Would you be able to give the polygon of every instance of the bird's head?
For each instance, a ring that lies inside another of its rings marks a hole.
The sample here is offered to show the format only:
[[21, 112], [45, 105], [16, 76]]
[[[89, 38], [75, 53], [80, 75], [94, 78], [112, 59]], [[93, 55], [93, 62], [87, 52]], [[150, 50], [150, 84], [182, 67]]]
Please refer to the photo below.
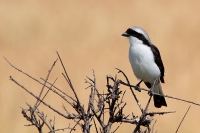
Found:
[[127, 37], [129, 41], [131, 44], [134, 43], [132, 44], [137, 43], [143, 43], [147, 45], [151, 45], [151, 41], [148, 35], [145, 30], [139, 27], [135, 26], [129, 28], [126, 30], [127, 31], [123, 33], [122, 36]]

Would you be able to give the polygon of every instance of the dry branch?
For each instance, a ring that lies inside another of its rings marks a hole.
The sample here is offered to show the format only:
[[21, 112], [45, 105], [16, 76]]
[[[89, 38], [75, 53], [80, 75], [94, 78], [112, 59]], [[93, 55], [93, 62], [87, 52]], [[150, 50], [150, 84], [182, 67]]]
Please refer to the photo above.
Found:
[[[133, 132], [136, 133], [142, 133], [141, 125], [147, 129], [143, 132], [150, 132], [151, 130], [150, 125], [153, 120], [153, 115], [161, 115], [171, 113], [175, 113], [175, 111], [161, 112], [148, 112], [148, 108], [153, 95], [160, 95], [153, 93], [150, 95], [146, 105], [144, 107], [140, 104], [139, 99], [132, 88], [139, 91], [141, 90], [148, 91], [150, 90], [131, 85], [125, 73], [121, 70], [117, 68], [118, 73], [122, 73], [125, 78], [127, 83], [126, 83], [119, 79], [118, 80], [116, 75], [114, 79], [112, 76], [107, 76], [107, 88], [106, 92], [100, 93], [97, 86], [96, 75], [93, 69], [93, 78], [86, 77], [85, 82], [89, 85], [90, 93], [88, 96], [88, 105], [86, 109], [79, 99], [79, 98], [72, 83], [68, 74], [61, 58], [58, 52], [57, 53], [58, 57], [64, 71], [62, 74], [69, 86], [74, 95], [75, 96], [70, 96], [56, 87], [54, 84], [57, 79], [52, 83], [48, 82], [48, 79], [54, 66], [55, 66], [57, 59], [53, 64], [47, 74], [46, 79], [42, 79], [43, 83], [24, 72], [13, 65], [4, 57], [4, 58], [13, 68], [37, 82], [43, 86], [38, 97], [30, 91], [30, 90], [23, 86], [10, 76], [10, 80], [12, 81], [23, 89], [37, 100], [35, 108], [28, 104], [30, 116], [27, 115], [27, 111], [24, 109], [22, 109], [22, 114], [32, 125], [36, 126], [39, 132], [42, 133], [42, 129], [45, 124], [50, 132], [55, 132], [61, 130], [70, 129], [70, 132], [74, 132], [77, 125], [81, 127], [83, 133], [89, 133], [92, 125], [95, 128], [96, 132], [108, 133], [112, 131], [111, 130], [112, 125], [119, 122], [120, 124], [116, 129], [114, 129], [113, 133], [117, 131], [120, 127], [120, 125], [127, 123], [136, 125], [136, 126]], [[76, 123], [71, 129], [69, 125], [67, 128], [54, 129], [55, 121], [51, 125], [51, 122], [47, 123], [46, 118], [43, 113], [39, 111], [38, 107], [41, 102], [43, 104], [58, 114], [67, 119], [72, 119]], [[126, 90], [122, 90], [118, 87], [121, 85], [128, 87], [133, 95], [135, 102], [136, 100], [137, 105], [141, 111], [140, 117], [136, 117], [131, 111], [132, 116], [131, 119], [129, 114], [125, 114], [124, 111], [127, 105], [123, 98], [125, 94]], [[65, 114], [62, 113], [44, 101], [44, 99], [50, 90], [61, 98], [76, 111], [77, 115], [71, 112], [62, 104]], [[166, 95], [164, 97], [172, 98], [178, 100], [191, 103], [200, 106], [200, 104], [185, 100]], [[45, 87], [49, 89], [43, 97], [41, 97], [43, 91]], [[156, 79], [150, 91], [153, 92], [154, 86], [157, 82]], [[108, 121], [103, 120], [105, 115], [108, 116]], [[40, 123], [36, 116], [43, 122]], [[94, 122], [94, 126], [90, 123]]]
[[65, 73], [65, 74], [62, 73], [68, 83], [72, 90], [76, 98], [77, 102], [77, 104], [80, 104], [80, 102], [74, 88], [70, 79], [68, 75], [65, 67], [60, 56], [58, 52], [56, 52], [58, 56], [62, 66]]
[[40, 97], [38, 97], [31, 92], [26, 88], [20, 84], [14, 79], [10, 76], [10, 80], [17, 84], [19, 86], [31, 95], [46, 106], [58, 114], [65, 118], [69, 119], [80, 118], [78, 117], [72, 117], [68, 115], [68, 116], [65, 115], [51, 106], [45, 102], [40, 99], [38, 98]]
[[[47, 82], [52, 70], [55, 65], [57, 61], [58, 60], [54, 61], [53, 65], [52, 66], [48, 72], [46, 79], [43, 85], [39, 95], [38, 98], [40, 99], [41, 96], [46, 85], [46, 81]], [[39, 100], [37, 100], [34, 106], [34, 107], [36, 110], [39, 105], [38, 102], [39, 104]]]
[[[183, 99], [171, 96], [167, 95], [163, 95], [155, 93], [153, 94], [155, 95], [162, 96], [173, 99], [180, 101], [181, 101], [193, 104], [195, 105], [200, 106], [200, 104], [195, 102]], [[122, 81], [123, 80], [120, 80], [120, 84], [124, 84], [123, 85], [135, 88], [137, 91], [138, 89], [138, 87], [134, 86], [136, 85], [131, 85]], [[141, 90], [149, 92], [149, 89], [147, 89], [139, 87], [140, 91]]]
[[185, 117], [187, 114], [191, 106], [192, 105], [190, 105], [187, 110], [179, 125], [175, 133], [177, 133], [182, 123], [185, 118]]

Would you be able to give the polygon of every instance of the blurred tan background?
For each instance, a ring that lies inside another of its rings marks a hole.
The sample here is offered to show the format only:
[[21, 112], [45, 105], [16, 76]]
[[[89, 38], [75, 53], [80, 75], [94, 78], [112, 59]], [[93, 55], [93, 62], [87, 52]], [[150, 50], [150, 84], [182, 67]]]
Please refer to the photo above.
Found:
[[[87, 106], [88, 94], [91, 91], [83, 89], [88, 86], [84, 82], [85, 76], [92, 76], [92, 68], [96, 73], [97, 83], [99, 90], [105, 89], [106, 79], [106, 75], [110, 74], [114, 76], [117, 72], [114, 68], [119, 68], [125, 72], [133, 85], [138, 82], [133, 73], [128, 58], [128, 54], [129, 42], [121, 35], [129, 26], [139, 26], [144, 28], [148, 33], [152, 41], [160, 50], [166, 71], [165, 76], [166, 83], [162, 85], [164, 90], [165, 94], [189, 100], [200, 103], [200, 81], [199, 83], [200, 75], [200, 14], [199, 1], [190, 1], [184, 0], [170, 1], [166, 0], [142, 1], [133, 0], [123, 1], [96, 1], [88, 0], [87, 2], [79, 1], [55, 1], [51, 0], [47, 1], [7, 1], [3, 0], [0, 5], [0, 99], [0, 126], [1, 132], [8, 133], [18, 132], [25, 133], [33, 133], [37, 132], [36, 127], [26, 127], [22, 125], [30, 124], [22, 116], [20, 107], [26, 108], [26, 102], [33, 105], [36, 100], [19, 87], [9, 80], [10, 75], [37, 95], [42, 86], [41, 86], [12, 68], [3, 58], [4, 56], [17, 67], [28, 73], [38, 79], [41, 77], [45, 78], [53, 62], [57, 58], [56, 51], [60, 53], [68, 72], [80, 98], [84, 105]], [[156, 109], [151, 102], [149, 111], [178, 111], [174, 114], [153, 117], [157, 122], [154, 128], [160, 133], [166, 133], [175, 132], [178, 125], [190, 104], [166, 98], [169, 107], [166, 108]], [[192, 106], [179, 131], [181, 133], [195, 133], [199, 132], [200, 114], [200, 106]], [[73, 94], [64, 80], [61, 73], [62, 69], [58, 61], [48, 81], [53, 82], [58, 76], [58, 81], [54, 84], [69, 94]], [[73, 126], [73, 122], [62, 118], [41, 104], [41, 110], [45, 112], [49, 119], [56, 116], [56, 128], [67, 127], [69, 123]], [[140, 115], [138, 108], [128, 88], [125, 100], [128, 104], [124, 113], [129, 114], [133, 111], [135, 115]], [[71, 111], [73, 110], [57, 96], [51, 92], [45, 101], [63, 112], [62, 103]], [[127, 124], [123, 124], [117, 132], [132, 132], [135, 126]], [[143, 106], [146, 105], [148, 97], [145, 91], [141, 93], [137, 93]], [[114, 125], [111, 131], [113, 131], [118, 124]], [[79, 127], [77, 127], [77, 132], [81, 132]], [[118, 78], [124, 78], [118, 74]]]

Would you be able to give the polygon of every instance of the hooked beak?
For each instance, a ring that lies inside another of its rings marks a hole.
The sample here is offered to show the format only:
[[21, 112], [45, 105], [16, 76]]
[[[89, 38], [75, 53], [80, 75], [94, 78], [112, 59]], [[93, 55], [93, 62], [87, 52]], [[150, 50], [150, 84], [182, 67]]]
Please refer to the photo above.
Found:
[[122, 36], [127, 37], [129, 37], [129, 33], [128, 35], [125, 31], [122, 35]]

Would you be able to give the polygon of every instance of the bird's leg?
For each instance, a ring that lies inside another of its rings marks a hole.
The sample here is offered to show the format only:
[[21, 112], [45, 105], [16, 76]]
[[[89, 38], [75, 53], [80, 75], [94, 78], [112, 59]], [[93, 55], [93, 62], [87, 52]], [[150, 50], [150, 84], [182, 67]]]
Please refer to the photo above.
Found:
[[141, 92], [140, 85], [143, 80], [141, 80], [135, 87], [135, 89], [139, 91], [140, 92]]
[[153, 96], [154, 94], [154, 90], [153, 92], [154, 88], [155, 84], [154, 86], [153, 84], [148, 92], [149, 96]]
[[153, 96], [154, 94], [154, 89], [155, 85], [159, 83], [159, 78], [161, 77], [159, 77], [155, 79], [153, 83], [153, 84], [148, 92], [149, 96]]
[[154, 95], [153, 88], [150, 88], [149, 92], [148, 90], [148, 95], [151, 96], [153, 96]]

